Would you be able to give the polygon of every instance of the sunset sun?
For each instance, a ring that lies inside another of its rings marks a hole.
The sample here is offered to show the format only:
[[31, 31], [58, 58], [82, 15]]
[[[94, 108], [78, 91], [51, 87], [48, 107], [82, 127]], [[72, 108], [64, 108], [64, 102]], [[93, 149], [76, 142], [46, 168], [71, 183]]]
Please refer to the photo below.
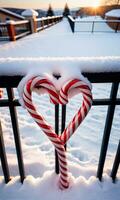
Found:
[[95, 0], [92, 4], [91, 6], [94, 8], [96, 8], [100, 6], [100, 0]]

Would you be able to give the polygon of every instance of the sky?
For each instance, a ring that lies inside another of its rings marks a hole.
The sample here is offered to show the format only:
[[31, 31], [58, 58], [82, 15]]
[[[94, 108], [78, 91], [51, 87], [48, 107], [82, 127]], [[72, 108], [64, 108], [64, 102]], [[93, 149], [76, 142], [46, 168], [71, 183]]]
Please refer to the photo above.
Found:
[[43, 8], [48, 8], [48, 4], [51, 3], [53, 8], [64, 8], [65, 3], [67, 2], [70, 8], [74, 8], [82, 6], [88, 6], [97, 5], [103, 0], [66, 0], [68, 1], [64, 0], [0, 0], [0, 7], [10, 7], [27, 8], [33, 8], [37, 9], [38, 7], [38, 9]]

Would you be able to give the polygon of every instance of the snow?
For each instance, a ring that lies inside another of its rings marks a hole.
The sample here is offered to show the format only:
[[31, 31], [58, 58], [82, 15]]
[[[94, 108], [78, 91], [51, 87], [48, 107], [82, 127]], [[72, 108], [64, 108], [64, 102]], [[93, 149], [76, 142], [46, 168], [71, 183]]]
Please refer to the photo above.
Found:
[[120, 180], [116, 185], [112, 183], [111, 182], [110, 178], [106, 175], [104, 176], [105, 180], [102, 184], [93, 176], [88, 179], [88, 180], [83, 177], [82, 176], [76, 179], [73, 177], [71, 177], [71, 187], [65, 191], [60, 191], [57, 186], [58, 177], [54, 174], [49, 171], [44, 174], [42, 178], [37, 178], [36, 180], [33, 176], [28, 176], [25, 180], [23, 185], [19, 183], [19, 179], [20, 178], [16, 177], [10, 182], [6, 185], [5, 186], [2, 179], [1, 181], [0, 186], [0, 192], [1, 196], [3, 196], [5, 200], [14, 200], [12, 199], [21, 200], [27, 199], [31, 200], [35, 199], [36, 200], [42, 198], [45, 200], [56, 200], [56, 196], [58, 200], [62, 199], [65, 200], [69, 199], [70, 200], [77, 200], [81, 199], [90, 200], [96, 199], [97, 200], [103, 200], [112, 199], [119, 200], [120, 192], [119, 188], [120, 186]]
[[[118, 106], [115, 121], [111, 135], [110, 146], [109, 152], [107, 156], [107, 160], [111, 160], [110, 164], [106, 163], [107, 164], [104, 171], [103, 182], [100, 183], [96, 177], [96, 173], [99, 153], [102, 136], [104, 120], [106, 113], [106, 108], [102, 107], [98, 108], [93, 107], [85, 121], [68, 143], [67, 145], [68, 153], [67, 152], [70, 181], [70, 188], [65, 191], [60, 191], [58, 187], [58, 175], [55, 175], [54, 170], [54, 150], [52, 145], [39, 128], [33, 121], [32, 119], [22, 107], [17, 108], [21, 138], [25, 167], [25, 172], [27, 176], [22, 186], [18, 176], [18, 170], [12, 132], [8, 108], [1, 108], [0, 117], [2, 121], [2, 125], [4, 132], [4, 137], [6, 146], [7, 156], [10, 168], [10, 172], [12, 176], [16, 176], [6, 185], [4, 182], [2, 177], [0, 177], [0, 195], [1, 200], [18, 200], [31, 199], [29, 200], [44, 198], [45, 200], [58, 198], [64, 200], [68, 199], [73, 200], [73, 196], [75, 200], [81, 199], [90, 200], [102, 200], [106, 199], [113, 200], [119, 200], [120, 192], [119, 188], [120, 186], [120, 170], [118, 173], [118, 182], [114, 184], [109, 176], [111, 169], [117, 144], [118, 144], [119, 132], [119, 108]], [[33, 98], [38, 109], [42, 111], [49, 122], [54, 126], [53, 118], [54, 114], [53, 110], [54, 106], [49, 104], [48, 97], [45, 95], [40, 97], [33, 93]], [[72, 117], [74, 111], [79, 108], [80, 101], [80, 97], [76, 96], [77, 97], [71, 100], [67, 108], [67, 123]], [[98, 85], [94, 92], [92, 93], [100, 99], [101, 92], [104, 99], [109, 93], [109, 88], [106, 83], [106, 89]], [[2, 174], [1, 167], [0, 168], [0, 174]]]
[[120, 9], [114, 9], [110, 11], [105, 14], [106, 17], [113, 17], [120, 18]]
[[38, 16], [38, 12], [32, 9], [26, 9], [26, 10], [22, 12], [22, 16], [27, 17], [34, 16]]
[[[78, 72], [99, 72], [97, 73], [104, 72], [115, 72], [120, 71], [120, 57], [118, 56], [114, 57], [116, 56], [111, 57], [107, 56], [107, 57], [64, 57], [52, 57], [54, 58], [49, 57], [31, 58], [32, 57], [22, 58], [0, 58], [0, 71], [1, 75], [27, 75], [29, 71], [29, 73], [34, 73], [35, 75], [38, 73], [44, 73], [44, 72], [52, 74], [59, 74], [63, 76], [68, 73], [66, 72], [68, 71], [74, 73], [75, 69]], [[17, 65], [17, 69], [16, 71], [16, 67]]]
[[[110, 175], [113, 162], [120, 136], [119, 128], [120, 128], [119, 120], [120, 110], [119, 106], [116, 107], [107, 156], [104, 172], [103, 182], [99, 182], [96, 176], [100, 148], [107, 110], [107, 106], [101, 106], [97, 107], [93, 107], [84, 121], [67, 144], [67, 153], [70, 182], [70, 188], [64, 191], [59, 190], [58, 185], [58, 176], [54, 172], [54, 148], [48, 139], [29, 115], [25, 109], [21, 107], [17, 107], [17, 111], [25, 166], [26, 178], [22, 186], [19, 180], [16, 156], [9, 112], [8, 108], [0, 108], [0, 117], [4, 134], [5, 145], [7, 153], [7, 157], [10, 168], [10, 174], [15, 177], [7, 184], [4, 184], [1, 166], [0, 169], [0, 200], [25, 200], [23, 199], [37, 200], [41, 198], [45, 200], [63, 199], [64, 200], [77, 200], [81, 199], [90, 200], [119, 200], [120, 194], [120, 169], [118, 172], [118, 180], [116, 184], [113, 184]], [[28, 78], [36, 74], [47, 77], [54, 82], [57, 87], [63, 84], [68, 78], [77, 77], [81, 77], [81, 72], [87, 72], [120, 71], [120, 39], [119, 34], [111, 33], [93, 33], [95, 34], [87, 33], [72, 33], [69, 25], [65, 19], [64, 21], [42, 32], [31, 35], [15, 42], [11, 42], [1, 45], [0, 52], [0, 75], [22, 75], [27, 76], [22, 80], [20, 88], [22, 88]], [[39, 96], [35, 93], [33, 93], [33, 100], [38, 110], [41, 111], [49, 123], [54, 127], [54, 106], [49, 101], [48, 95], [43, 95]], [[94, 98], [105, 98], [109, 97], [110, 89], [111, 84], [93, 84], [93, 88], [92, 90]], [[80, 94], [71, 99], [67, 107], [67, 116], [66, 125], [74, 115], [73, 111], [76, 112], [81, 104]], [[61, 79], [57, 80], [53, 77], [53, 73], [57, 73], [61, 74]], [[15, 97], [18, 98], [18, 93], [15, 89]], [[6, 91], [5, 93], [5, 98], [7, 98]], [[60, 118], [61, 116], [61, 109], [60, 111]], [[120, 90], [118, 95], [120, 96]]]
[[9, 41], [0, 41], [0, 47], [4, 44], [9, 43]]
[[[45, 30], [45, 31], [33, 34], [15, 42], [11, 42], [7, 44], [1, 45], [0, 52], [0, 70], [1, 74], [21, 74], [25, 75], [30, 71], [34, 70], [39, 71], [39, 69], [44, 71], [48, 69], [55, 68], [51, 70], [57, 69], [58, 72], [65, 68], [67, 69], [72, 67], [77, 68], [82, 71], [94, 72], [95, 71], [99, 72], [104, 71], [119, 71], [120, 67], [119, 68], [120, 62], [120, 39], [119, 34], [112, 33], [75, 33], [73, 34], [67, 21], [65, 20], [61, 22], [50, 28]], [[108, 28], [107, 24], [104, 25]], [[17, 70], [15, 69], [17, 65]]]

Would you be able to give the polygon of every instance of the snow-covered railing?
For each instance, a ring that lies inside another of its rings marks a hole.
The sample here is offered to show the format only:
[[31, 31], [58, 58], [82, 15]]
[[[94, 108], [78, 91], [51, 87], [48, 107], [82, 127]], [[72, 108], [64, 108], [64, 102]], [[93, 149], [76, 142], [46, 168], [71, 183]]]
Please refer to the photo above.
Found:
[[73, 19], [72, 16], [68, 16], [68, 20], [70, 24], [72, 31], [73, 32], [92, 32], [90, 33], [97, 32], [113, 32], [117, 33], [120, 32], [120, 20], [115, 20], [101, 19], [93, 18], [95, 19], [84, 18], [86, 19], [82, 18], [78, 19]]
[[[114, 114], [116, 105], [120, 105], [120, 98], [117, 97], [118, 90], [120, 79], [120, 71], [112, 71], [96, 72], [91, 70], [91, 73], [90, 71], [81, 73], [86, 77], [93, 83], [112, 83], [110, 94], [110, 98], [98, 99], [93, 99], [93, 103], [92, 106], [108, 106], [108, 108], [105, 126], [104, 131], [103, 138], [101, 146], [101, 150], [97, 172], [97, 176], [101, 181], [103, 172], [107, 151], [109, 141]], [[8, 99], [0, 99], [0, 107], [9, 107], [14, 137], [15, 142], [15, 146], [17, 154], [19, 172], [21, 180], [21, 182], [23, 182], [25, 178], [25, 168], [23, 160], [21, 144], [20, 139], [19, 127], [16, 109], [17, 106], [20, 106], [19, 101], [14, 96], [14, 92], [13, 88], [16, 88], [23, 77], [22, 75], [13, 75], [9, 76], [5, 75], [0, 75], [0, 88], [6, 88], [7, 91]], [[5, 180], [6, 183], [10, 181], [11, 177], [7, 160], [3, 136], [2, 126], [0, 121], [0, 151], [2, 167]], [[116, 155], [111, 174], [113, 181], [117, 180], [116, 179], [117, 172], [120, 161], [120, 143], [118, 138], [118, 143], [119, 143]], [[59, 128], [59, 105], [55, 105], [55, 132], [60, 135]], [[65, 130], [66, 118], [66, 105], [62, 105], [62, 116], [61, 131]], [[59, 171], [57, 155], [55, 153], [55, 169], [56, 173], [59, 173]], [[59, 74], [54, 74], [54, 78], [59, 79], [61, 75]]]
[[4, 40], [7, 39], [5, 40], [15, 41], [15, 40], [31, 33], [30, 22], [28, 20], [16, 21], [8, 20], [10, 21], [6, 21], [6, 23], [0, 23], [0, 40]]
[[32, 33], [42, 30], [62, 20], [63, 16], [59, 15], [61, 16], [44, 17], [35, 19], [32, 21], [27, 20], [15, 21], [9, 20], [11, 21], [7, 21], [4, 23], [0, 23], [0, 40], [6, 40], [15, 41], [15, 40], [25, 36]]
[[63, 16], [59, 15], [61, 16], [50, 16], [52, 17], [48, 16], [49, 17], [36, 18], [35, 20], [37, 24], [36, 26], [38, 27], [36, 28], [37, 30], [38, 31], [42, 30], [50, 26], [55, 24], [56, 23], [62, 20]]
[[23, 37], [31, 33], [30, 23], [29, 20], [25, 20], [23, 21], [19, 21], [15, 22], [14, 26], [15, 32], [15, 40], [19, 38]]

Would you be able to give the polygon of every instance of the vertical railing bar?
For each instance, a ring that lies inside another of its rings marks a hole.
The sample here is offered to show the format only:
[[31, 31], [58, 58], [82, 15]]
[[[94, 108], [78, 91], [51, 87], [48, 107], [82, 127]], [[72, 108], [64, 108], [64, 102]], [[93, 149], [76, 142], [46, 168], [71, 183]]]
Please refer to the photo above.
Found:
[[10, 180], [10, 176], [8, 164], [5, 150], [4, 142], [3, 137], [3, 133], [1, 124], [1, 120], [0, 122], [0, 155], [2, 168], [4, 176], [5, 182], [6, 183], [8, 183]]
[[114, 83], [112, 83], [111, 91], [110, 95], [110, 99], [113, 103], [113, 104], [108, 106], [108, 108], [106, 120], [104, 131], [103, 138], [102, 142], [100, 155], [99, 160], [98, 168], [97, 172], [97, 176], [101, 182], [102, 178], [103, 170], [106, 156], [109, 140], [112, 124], [114, 115], [115, 107], [115, 103], [117, 95], [119, 83], [117, 82]]
[[[65, 128], [66, 118], [66, 105], [62, 105], [62, 112], [61, 125], [61, 134], [63, 132]], [[65, 150], [67, 147], [65, 143], [65, 145]]]
[[119, 26], [119, 22], [116, 23], [115, 33], [117, 33]]
[[8, 87], [7, 90], [7, 91], [9, 102], [10, 103], [9, 106], [10, 113], [12, 125], [14, 137], [16, 149], [18, 162], [19, 171], [21, 180], [22, 184], [25, 178], [25, 174], [24, 167], [23, 158], [21, 144], [20, 139], [20, 135], [18, 125], [17, 114], [16, 109], [13, 104], [14, 96], [13, 89]]
[[112, 169], [111, 176], [114, 183], [115, 183], [116, 177], [116, 176], [120, 162], [120, 139], [119, 142], [116, 154], [114, 162]]
[[94, 25], [95, 21], [93, 21], [92, 26], [92, 31], [91, 31], [93, 34], [94, 30]]
[[[58, 136], [59, 134], [59, 104], [57, 105], [55, 105], [55, 132]], [[56, 174], [59, 174], [59, 164], [58, 155], [55, 149], [55, 170]]]

